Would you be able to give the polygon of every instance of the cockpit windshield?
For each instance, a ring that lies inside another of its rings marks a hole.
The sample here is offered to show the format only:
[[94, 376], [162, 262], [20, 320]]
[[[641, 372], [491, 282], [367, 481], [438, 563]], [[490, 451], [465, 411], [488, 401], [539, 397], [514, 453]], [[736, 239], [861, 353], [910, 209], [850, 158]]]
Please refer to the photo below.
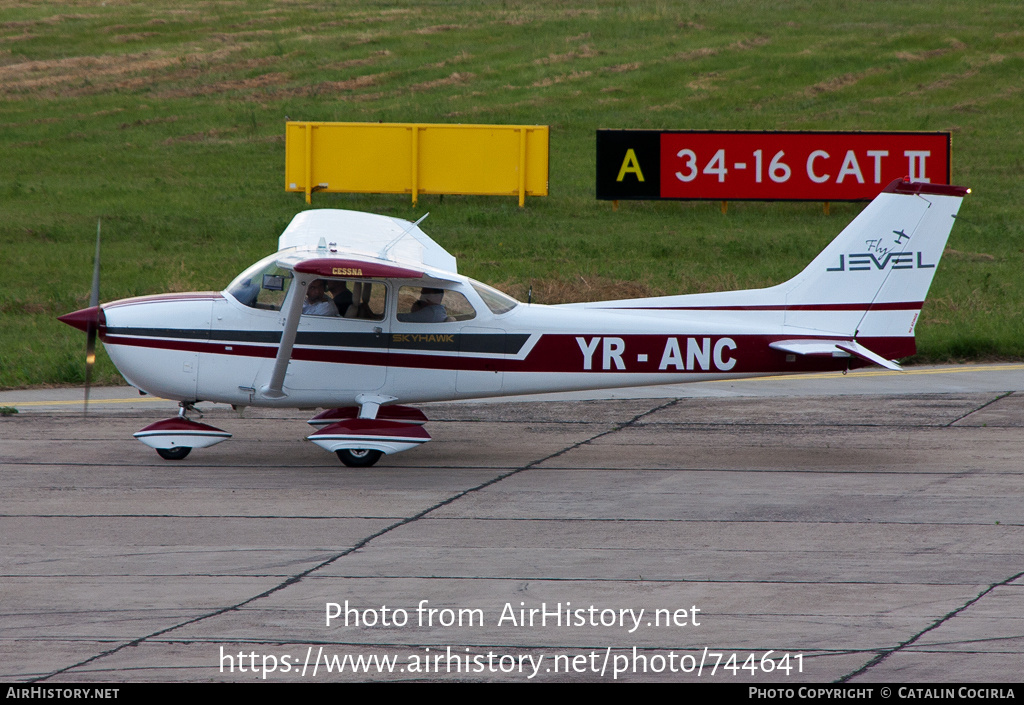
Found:
[[494, 315], [498, 315], [506, 313], [516, 307], [519, 303], [517, 300], [500, 291], [482, 283], [471, 279], [470, 283], [474, 289]]
[[261, 260], [244, 271], [228, 286], [227, 292], [241, 303], [249, 307], [267, 310], [280, 310], [293, 278], [293, 272], [277, 265], [278, 253]]

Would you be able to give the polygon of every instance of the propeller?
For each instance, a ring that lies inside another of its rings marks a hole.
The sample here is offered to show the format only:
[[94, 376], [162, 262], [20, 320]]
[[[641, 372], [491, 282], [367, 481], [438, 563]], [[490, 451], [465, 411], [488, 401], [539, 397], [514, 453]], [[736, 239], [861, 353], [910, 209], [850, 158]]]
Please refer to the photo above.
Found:
[[87, 415], [89, 395], [91, 384], [93, 366], [95, 362], [95, 356], [96, 338], [103, 319], [103, 313], [99, 305], [100, 242], [100, 234], [101, 222], [98, 218], [97, 227], [97, 234], [93, 276], [89, 307], [84, 309], [60, 316], [58, 320], [83, 331], [87, 333], [86, 368], [84, 407], [84, 414]]
[[92, 371], [95, 361], [95, 350], [96, 340], [99, 324], [99, 308], [100, 248], [101, 219], [97, 220], [97, 228], [96, 247], [94, 259], [94, 268], [89, 305], [90, 309], [94, 311], [94, 315], [89, 319], [87, 328], [86, 369], [84, 401], [84, 408], [83, 415], [87, 417], [89, 396], [92, 377]]

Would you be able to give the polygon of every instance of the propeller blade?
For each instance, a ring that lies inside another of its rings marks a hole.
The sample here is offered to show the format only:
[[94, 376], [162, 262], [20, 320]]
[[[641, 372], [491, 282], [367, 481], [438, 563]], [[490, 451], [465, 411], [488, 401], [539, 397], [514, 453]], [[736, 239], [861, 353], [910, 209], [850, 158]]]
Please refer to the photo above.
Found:
[[84, 397], [84, 408], [83, 415], [87, 416], [88, 411], [89, 395], [91, 386], [92, 370], [95, 360], [95, 346], [97, 327], [96, 322], [90, 321], [88, 325], [87, 336], [85, 390]]
[[90, 300], [90, 307], [96, 307], [99, 303], [99, 290], [100, 268], [100, 241], [101, 219], [97, 220], [97, 229], [96, 246], [94, 260], [94, 268]]
[[86, 367], [84, 402], [84, 408], [83, 415], [87, 417], [89, 396], [91, 386], [93, 366], [95, 362], [95, 347], [99, 318], [99, 309], [100, 245], [101, 219], [98, 219], [95, 255], [94, 260], [94, 268], [90, 298], [90, 309], [94, 312], [94, 316], [89, 319], [87, 330]]

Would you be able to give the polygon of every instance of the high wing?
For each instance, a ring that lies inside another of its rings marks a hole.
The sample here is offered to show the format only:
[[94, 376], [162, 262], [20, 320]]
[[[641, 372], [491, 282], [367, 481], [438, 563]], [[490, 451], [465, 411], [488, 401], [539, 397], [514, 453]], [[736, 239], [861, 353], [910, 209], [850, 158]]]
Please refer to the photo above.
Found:
[[361, 212], [336, 209], [316, 209], [302, 212], [295, 216], [279, 238], [279, 252], [296, 249], [325, 247], [330, 254], [342, 253], [364, 259], [416, 266], [424, 266], [453, 273], [457, 272], [457, 260], [418, 227], [426, 215], [415, 223], [398, 218]]

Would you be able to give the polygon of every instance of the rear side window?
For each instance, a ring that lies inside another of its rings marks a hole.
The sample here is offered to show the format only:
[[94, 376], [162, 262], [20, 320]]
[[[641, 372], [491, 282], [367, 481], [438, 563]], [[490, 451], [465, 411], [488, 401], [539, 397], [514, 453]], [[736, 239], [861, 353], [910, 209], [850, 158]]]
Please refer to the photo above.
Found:
[[441, 323], [471, 320], [476, 317], [476, 311], [463, 294], [457, 291], [427, 287], [403, 286], [399, 292], [397, 320], [401, 322], [426, 323]]

